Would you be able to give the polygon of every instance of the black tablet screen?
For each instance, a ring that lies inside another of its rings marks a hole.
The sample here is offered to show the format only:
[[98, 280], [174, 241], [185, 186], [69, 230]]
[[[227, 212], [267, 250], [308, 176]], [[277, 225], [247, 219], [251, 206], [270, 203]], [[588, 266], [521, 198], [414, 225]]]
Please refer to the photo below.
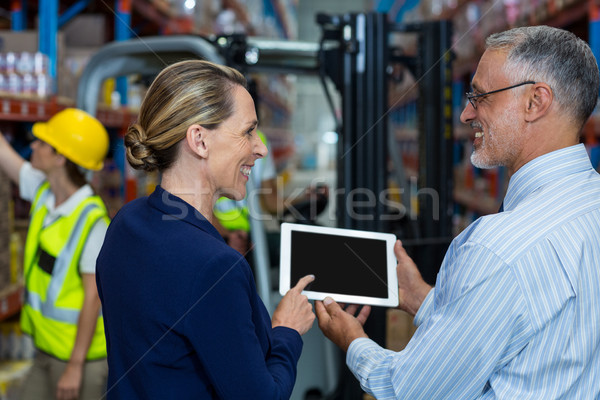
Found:
[[386, 264], [386, 242], [382, 240], [342, 236], [309, 232], [291, 231], [291, 287], [295, 285], [301, 277], [313, 273], [316, 279], [305, 290], [351, 295], [384, 298], [388, 296]]

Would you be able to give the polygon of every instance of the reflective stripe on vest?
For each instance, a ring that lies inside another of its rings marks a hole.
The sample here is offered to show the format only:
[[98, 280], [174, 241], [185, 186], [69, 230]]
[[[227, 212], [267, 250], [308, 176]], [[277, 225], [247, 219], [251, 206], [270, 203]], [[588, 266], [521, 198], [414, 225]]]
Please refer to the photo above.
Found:
[[51, 192], [49, 186], [49, 184], [50, 183], [46, 182], [40, 186], [40, 188], [37, 193], [31, 208], [30, 215], [34, 214], [38, 211], [40, 207], [44, 205]]
[[33, 309], [39, 311], [46, 317], [62, 322], [73, 324], [77, 324], [79, 315], [79, 310], [59, 308], [55, 307], [55, 303], [61, 290], [76, 249], [80, 237], [86, 221], [87, 215], [98, 206], [94, 204], [89, 204], [83, 209], [69, 238], [65, 246], [56, 259], [52, 275], [52, 279], [46, 293], [46, 302], [42, 301], [38, 293], [30, 292], [26, 288], [25, 292], [26, 300]]
[[248, 210], [245, 199], [238, 202], [225, 197], [222, 197], [217, 200], [213, 211], [215, 216], [223, 227], [230, 231], [237, 230], [250, 231], [250, 226], [248, 216]]

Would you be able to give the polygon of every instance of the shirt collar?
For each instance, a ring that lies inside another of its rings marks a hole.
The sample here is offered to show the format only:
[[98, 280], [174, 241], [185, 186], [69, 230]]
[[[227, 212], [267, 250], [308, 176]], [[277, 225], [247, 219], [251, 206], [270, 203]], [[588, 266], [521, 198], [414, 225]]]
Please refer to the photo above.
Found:
[[593, 168], [586, 150], [584, 144], [578, 144], [542, 155], [529, 162], [519, 169], [510, 179], [503, 205], [505, 211], [513, 210], [522, 200], [539, 188], [551, 182], [575, 173], [585, 171]]
[[87, 198], [93, 196], [94, 192], [89, 184], [85, 184], [85, 185], [81, 187], [72, 195], [64, 202], [57, 207], [55, 207], [56, 198], [55, 198], [54, 194], [48, 197], [46, 205], [50, 213], [61, 216], [65, 216], [70, 215], [81, 202]]
[[166, 218], [171, 218], [187, 222], [199, 228], [218, 239], [223, 240], [221, 236], [216, 229], [201, 213], [188, 203], [182, 199], [165, 190], [159, 185], [158, 185], [153, 193], [148, 198], [149, 204], [153, 207], [164, 213]]
[[87, 198], [94, 195], [93, 190], [89, 184], [86, 184], [81, 187], [64, 202], [55, 208], [56, 200], [55, 194], [52, 191], [44, 203], [48, 211], [43, 223], [46, 228], [48, 226], [60, 218], [70, 215], [79, 205], [83, 201]]

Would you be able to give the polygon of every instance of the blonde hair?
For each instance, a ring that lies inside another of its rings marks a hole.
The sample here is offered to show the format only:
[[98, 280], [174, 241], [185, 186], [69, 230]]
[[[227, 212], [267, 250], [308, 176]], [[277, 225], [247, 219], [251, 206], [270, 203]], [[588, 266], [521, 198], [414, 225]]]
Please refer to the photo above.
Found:
[[151, 85], [142, 103], [137, 123], [130, 126], [124, 138], [127, 160], [133, 168], [148, 171], [164, 171], [172, 165], [178, 154], [178, 143], [184, 139], [189, 125], [198, 124], [209, 129], [216, 128], [233, 113], [232, 89], [237, 85], [246, 88], [246, 81], [242, 74], [232, 68], [200, 60], [189, 60], [172, 64], [160, 72]]

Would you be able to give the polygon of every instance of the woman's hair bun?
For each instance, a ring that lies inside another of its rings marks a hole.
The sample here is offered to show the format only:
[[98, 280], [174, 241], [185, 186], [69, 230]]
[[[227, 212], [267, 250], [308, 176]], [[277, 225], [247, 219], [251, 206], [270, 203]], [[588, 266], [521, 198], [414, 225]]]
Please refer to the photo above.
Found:
[[129, 163], [132, 167], [139, 170], [152, 171], [156, 170], [158, 167], [156, 158], [153, 149], [147, 145], [147, 133], [137, 122], [129, 127], [127, 132], [124, 138], [124, 142], [126, 150], [126, 156]]

